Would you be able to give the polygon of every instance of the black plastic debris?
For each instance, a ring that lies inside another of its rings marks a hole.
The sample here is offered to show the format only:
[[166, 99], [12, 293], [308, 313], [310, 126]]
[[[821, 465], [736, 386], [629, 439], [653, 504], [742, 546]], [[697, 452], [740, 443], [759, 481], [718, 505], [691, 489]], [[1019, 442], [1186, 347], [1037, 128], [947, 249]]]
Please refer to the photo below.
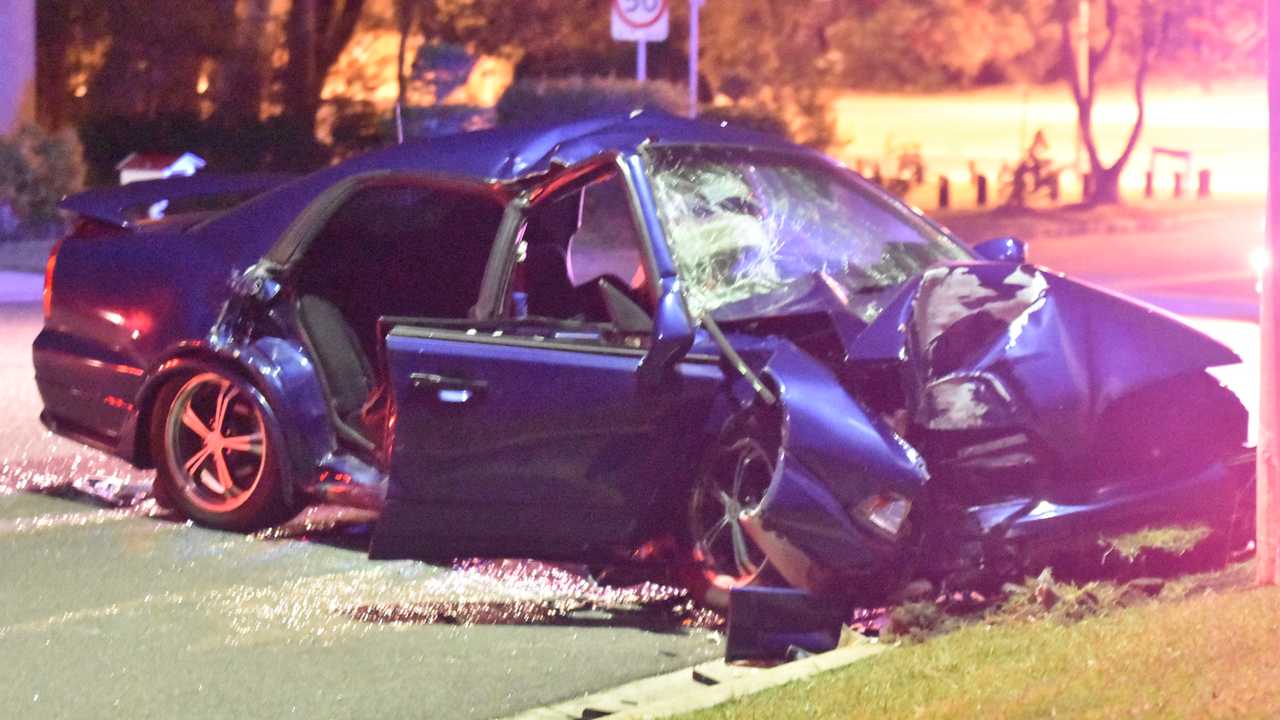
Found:
[[834, 649], [838, 643], [843, 622], [850, 615], [848, 603], [826, 596], [813, 596], [801, 590], [763, 587], [734, 588], [730, 593], [725, 660], [730, 661], [755, 660], [789, 660], [807, 654], [824, 652]]
[[63, 494], [79, 496], [101, 505], [113, 508], [126, 508], [135, 506], [150, 497], [151, 483], [143, 481], [137, 481], [119, 477], [103, 477], [89, 476], [75, 479]]

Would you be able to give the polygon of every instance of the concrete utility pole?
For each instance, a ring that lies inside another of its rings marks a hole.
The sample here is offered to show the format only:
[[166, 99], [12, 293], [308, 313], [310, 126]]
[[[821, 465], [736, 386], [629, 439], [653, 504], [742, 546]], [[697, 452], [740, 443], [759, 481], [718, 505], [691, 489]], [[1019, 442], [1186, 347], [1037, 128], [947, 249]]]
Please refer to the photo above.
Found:
[[1280, 355], [1280, 335], [1277, 331], [1277, 309], [1280, 304], [1280, 289], [1277, 285], [1276, 263], [1280, 258], [1280, 0], [1267, 0], [1269, 117], [1269, 173], [1267, 227], [1267, 242], [1270, 261], [1264, 271], [1261, 299], [1261, 368], [1257, 470], [1257, 582], [1266, 586], [1277, 582], [1277, 553], [1280, 549], [1280, 498], [1276, 485], [1280, 480], [1280, 449], [1277, 436], [1277, 359]]
[[[1090, 0], [1080, 0], [1078, 4], [1078, 23], [1076, 43], [1076, 69], [1079, 86], [1087, 93], [1091, 91], [1089, 84], [1090, 62]], [[1076, 122], [1075, 149], [1075, 155], [1074, 166], [1077, 171], [1084, 172], [1082, 167], [1083, 143], [1083, 130]]]
[[0, 0], [0, 135], [15, 131], [20, 124], [35, 121], [35, 76], [36, 64], [35, 33], [35, 0]]

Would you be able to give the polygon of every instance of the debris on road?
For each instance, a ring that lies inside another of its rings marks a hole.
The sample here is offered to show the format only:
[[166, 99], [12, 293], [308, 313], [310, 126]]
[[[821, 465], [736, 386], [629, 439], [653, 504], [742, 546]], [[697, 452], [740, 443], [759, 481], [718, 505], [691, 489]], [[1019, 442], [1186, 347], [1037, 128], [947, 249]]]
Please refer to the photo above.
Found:
[[803, 654], [827, 652], [837, 647], [844, 622], [848, 620], [848, 610], [844, 604], [828, 596], [816, 596], [794, 589], [747, 586], [733, 589], [730, 594], [725, 660], [729, 662], [786, 659], [796, 659]]
[[103, 505], [110, 507], [121, 508], [137, 506], [151, 497], [151, 483], [114, 476], [105, 477], [89, 476], [73, 478], [70, 489]]

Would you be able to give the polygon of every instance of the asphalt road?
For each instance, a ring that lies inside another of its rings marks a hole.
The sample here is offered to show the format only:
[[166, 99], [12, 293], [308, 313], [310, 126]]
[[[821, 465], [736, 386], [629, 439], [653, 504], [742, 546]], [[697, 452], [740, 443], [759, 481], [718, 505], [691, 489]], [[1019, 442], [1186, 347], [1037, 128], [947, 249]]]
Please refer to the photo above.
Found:
[[1136, 297], [1181, 315], [1257, 321], [1259, 304], [1257, 254], [1265, 245], [1264, 221], [1265, 209], [1262, 200], [1187, 201], [1138, 204], [1131, 213], [1074, 213], [1065, 209], [1042, 214], [993, 211], [982, 213], [965, 212], [941, 216], [966, 242], [975, 243], [993, 237], [1012, 234], [1029, 242], [1029, 261]]
[[0, 675], [0, 717], [257, 718], [308, 717], [492, 718], [683, 667], [723, 654], [720, 634], [706, 629], [710, 621], [671, 611], [670, 589], [648, 586], [618, 590], [603, 589], [572, 569], [529, 562], [461, 562], [452, 567], [369, 561], [359, 549], [367, 539], [366, 516], [323, 508], [276, 530], [252, 536], [209, 531], [160, 514], [148, 500], [128, 506], [132, 493], [146, 490], [151, 475], [44, 431], [38, 422], [39, 400], [31, 378], [30, 343], [40, 327], [40, 308], [30, 292], [39, 279], [0, 273]]

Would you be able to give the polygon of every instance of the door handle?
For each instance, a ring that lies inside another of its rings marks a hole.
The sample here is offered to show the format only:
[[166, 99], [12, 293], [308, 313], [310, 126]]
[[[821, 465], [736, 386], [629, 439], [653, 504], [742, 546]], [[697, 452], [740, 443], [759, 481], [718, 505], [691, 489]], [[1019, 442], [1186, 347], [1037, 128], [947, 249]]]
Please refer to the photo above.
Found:
[[463, 404], [475, 399], [487, 389], [488, 383], [482, 380], [473, 380], [449, 377], [433, 373], [412, 373], [410, 377], [413, 390], [433, 392], [440, 402], [451, 404]]

